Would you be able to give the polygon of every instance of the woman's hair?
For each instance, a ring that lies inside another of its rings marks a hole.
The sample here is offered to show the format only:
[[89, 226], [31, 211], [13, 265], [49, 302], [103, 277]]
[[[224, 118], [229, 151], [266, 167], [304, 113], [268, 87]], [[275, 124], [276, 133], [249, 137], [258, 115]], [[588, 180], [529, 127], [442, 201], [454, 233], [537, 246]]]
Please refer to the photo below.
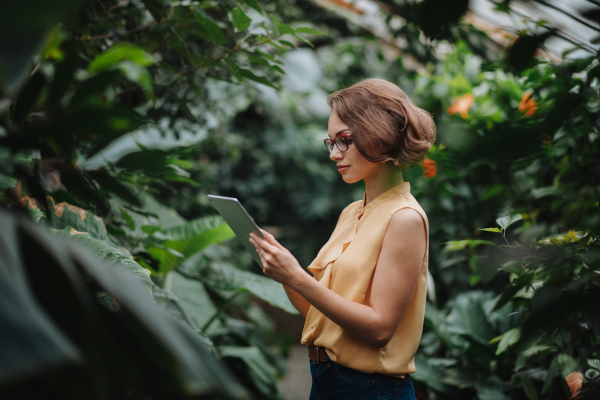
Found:
[[389, 162], [395, 166], [404, 169], [415, 163], [423, 160], [425, 155], [436, 139], [436, 128], [430, 113], [414, 105], [410, 98], [396, 85], [383, 79], [372, 78], [361, 81], [347, 88], [333, 93], [329, 96], [328, 105], [349, 128], [352, 132], [352, 138], [360, 154], [371, 162]]

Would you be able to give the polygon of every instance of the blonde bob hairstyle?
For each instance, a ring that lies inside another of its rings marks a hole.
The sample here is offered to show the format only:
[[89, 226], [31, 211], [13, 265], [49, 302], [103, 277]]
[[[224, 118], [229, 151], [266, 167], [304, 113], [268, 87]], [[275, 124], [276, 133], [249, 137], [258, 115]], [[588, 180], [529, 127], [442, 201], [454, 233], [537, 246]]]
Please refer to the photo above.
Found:
[[383, 79], [370, 78], [359, 82], [347, 88], [333, 93], [329, 96], [328, 105], [351, 130], [353, 141], [361, 155], [371, 162], [388, 162], [400, 169], [405, 169], [414, 164], [423, 160], [425, 155], [436, 139], [436, 128], [430, 113], [416, 106], [406, 94], [396, 85]]

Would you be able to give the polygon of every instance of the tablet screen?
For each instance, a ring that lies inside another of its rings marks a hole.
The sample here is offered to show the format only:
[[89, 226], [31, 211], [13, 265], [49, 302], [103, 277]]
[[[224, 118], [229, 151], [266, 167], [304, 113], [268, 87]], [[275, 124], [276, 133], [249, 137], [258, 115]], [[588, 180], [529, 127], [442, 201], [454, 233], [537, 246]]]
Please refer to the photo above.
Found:
[[219, 196], [211, 195], [207, 195], [212, 206], [216, 209], [240, 240], [244, 246], [251, 254], [260, 267], [263, 267], [258, 254], [255, 248], [249, 241], [249, 236], [251, 232], [255, 232], [266, 240], [266, 239], [254, 221], [240, 203], [237, 198]]

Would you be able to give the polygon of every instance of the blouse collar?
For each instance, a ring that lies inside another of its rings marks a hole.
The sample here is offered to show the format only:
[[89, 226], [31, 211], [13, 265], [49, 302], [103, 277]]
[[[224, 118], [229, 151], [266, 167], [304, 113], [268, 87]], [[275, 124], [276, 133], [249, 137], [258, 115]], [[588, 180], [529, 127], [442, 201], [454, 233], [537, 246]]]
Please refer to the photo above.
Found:
[[366, 191], [363, 195], [363, 200], [360, 204], [359, 208], [357, 212], [357, 216], [368, 213], [379, 205], [384, 203], [388, 201], [402, 193], [410, 192], [410, 183], [405, 181], [389, 189], [374, 199], [365, 207], [366, 195]]

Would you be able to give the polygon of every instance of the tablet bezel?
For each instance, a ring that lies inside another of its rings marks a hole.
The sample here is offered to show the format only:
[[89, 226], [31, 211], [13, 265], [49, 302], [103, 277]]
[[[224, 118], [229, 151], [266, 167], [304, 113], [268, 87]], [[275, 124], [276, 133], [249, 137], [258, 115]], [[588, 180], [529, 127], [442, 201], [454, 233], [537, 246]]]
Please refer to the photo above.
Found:
[[[237, 198], [212, 195], [207, 195], [212, 206], [216, 209], [244, 246], [251, 254], [260, 267], [263, 267], [256, 249], [248, 241], [250, 232], [254, 232], [261, 236], [263, 239], [267, 240], [252, 218], [242, 205]], [[236, 218], [240, 215], [229, 215], [223, 209], [223, 213], [216, 205], [222, 202], [226, 202], [227, 205], [235, 204], [238, 208], [251, 224], [255, 228], [254, 231], [240, 232], [244, 229], [238, 225]], [[246, 237], [246, 240], [242, 239], [242, 236]]]

